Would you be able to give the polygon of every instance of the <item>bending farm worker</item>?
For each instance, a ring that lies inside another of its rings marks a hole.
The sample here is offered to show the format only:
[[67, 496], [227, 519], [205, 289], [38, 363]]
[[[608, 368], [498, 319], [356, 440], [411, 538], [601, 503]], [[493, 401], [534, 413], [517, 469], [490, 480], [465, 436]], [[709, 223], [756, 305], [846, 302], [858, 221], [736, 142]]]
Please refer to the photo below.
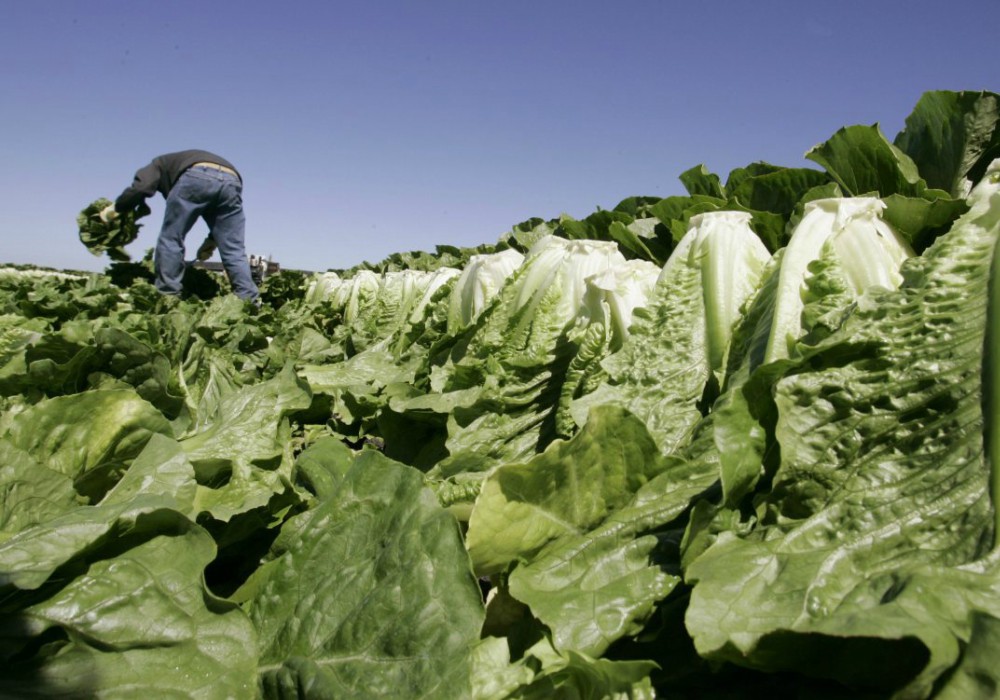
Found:
[[162, 294], [180, 295], [185, 267], [184, 239], [200, 216], [209, 227], [209, 236], [198, 250], [197, 257], [201, 260], [208, 259], [216, 247], [234, 292], [244, 300], [257, 301], [259, 290], [253, 279], [245, 249], [245, 219], [242, 203], [242, 177], [233, 165], [224, 158], [204, 150], [186, 150], [158, 156], [136, 172], [132, 185], [126, 188], [112, 205], [101, 212], [101, 217], [108, 222], [118, 214], [134, 210], [145, 204], [145, 199], [160, 191], [166, 202], [163, 222], [154, 253], [155, 285]]

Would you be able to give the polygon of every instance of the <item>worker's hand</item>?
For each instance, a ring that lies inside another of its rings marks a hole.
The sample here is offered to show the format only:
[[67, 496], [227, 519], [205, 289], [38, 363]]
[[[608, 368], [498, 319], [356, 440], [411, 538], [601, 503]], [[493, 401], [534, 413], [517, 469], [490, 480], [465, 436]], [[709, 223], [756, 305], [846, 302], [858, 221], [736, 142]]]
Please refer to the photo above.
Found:
[[118, 219], [119, 213], [114, 209], [114, 205], [109, 205], [100, 211], [99, 216], [102, 221], [106, 223], [111, 223]]
[[216, 248], [216, 243], [212, 237], [208, 236], [199, 248], [196, 254], [197, 259], [200, 261], [207, 261], [212, 255]]

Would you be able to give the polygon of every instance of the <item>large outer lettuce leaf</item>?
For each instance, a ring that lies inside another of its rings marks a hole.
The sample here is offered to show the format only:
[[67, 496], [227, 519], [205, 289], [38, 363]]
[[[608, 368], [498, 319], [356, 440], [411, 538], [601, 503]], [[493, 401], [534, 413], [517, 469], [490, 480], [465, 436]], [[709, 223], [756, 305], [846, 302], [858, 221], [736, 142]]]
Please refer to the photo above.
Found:
[[894, 144], [912, 158], [929, 187], [942, 190], [957, 198], [964, 198], [970, 193], [972, 186], [982, 178], [990, 162], [1000, 156], [1000, 96], [990, 92], [973, 92], [931, 91], [923, 94], [906, 120], [904, 129], [895, 137]]
[[[990, 466], [984, 453], [983, 376], [987, 326], [996, 322], [996, 310], [988, 311], [993, 255], [1000, 229], [1000, 167], [973, 191], [970, 211], [922, 257], [907, 262], [900, 290], [869, 294], [840, 330], [803, 353], [802, 361], [792, 364], [774, 388], [778, 419], [774, 434], [781, 445], [781, 463], [758, 509], [761, 523], [749, 537], [724, 534], [687, 568], [686, 577], [694, 586], [686, 622], [700, 654], [768, 670], [796, 669], [886, 691], [902, 687], [905, 697], [926, 695], [937, 677], [956, 661], [960, 645], [968, 641], [966, 609], [973, 608], [995, 615], [995, 602], [985, 606], [980, 592], [963, 590], [953, 569], [983, 556], [993, 545], [994, 513], [990, 498]], [[928, 601], [906, 594], [912, 577], [928, 575], [947, 588]], [[878, 662], [893, 657], [895, 661], [891, 675]], [[951, 616], [941, 614], [951, 605], [965, 606]], [[830, 656], [833, 647], [843, 649], [843, 656]]]
[[120, 479], [101, 501], [101, 505], [127, 502], [141, 494], [158, 494], [170, 498], [175, 509], [193, 519], [197, 517], [195, 503], [198, 491], [194, 468], [181, 445], [177, 441], [162, 435], [154, 434]]
[[629, 502], [594, 527], [578, 533], [568, 533], [551, 541], [528, 561], [513, 569], [509, 578], [510, 593], [513, 597], [529, 606], [533, 614], [551, 630], [553, 642], [558, 649], [596, 656], [603, 654], [611, 644], [624, 637], [637, 634], [661, 601], [680, 583], [675, 556], [669, 553], [671, 547], [656, 534], [678, 519], [718, 478], [717, 465], [710, 460], [668, 460], [662, 472], [640, 488]]
[[894, 194], [918, 197], [928, 188], [921, 178], [917, 166], [908, 155], [888, 141], [877, 124], [871, 126], [858, 125], [845, 127], [839, 130], [828, 140], [810, 149], [804, 156], [825, 168], [846, 194], [854, 196], [874, 195], [887, 196]]
[[182, 437], [181, 444], [193, 466], [200, 485], [197, 505], [217, 519], [225, 521], [238, 514], [267, 504], [273, 494], [285, 490], [292, 465], [289, 443], [290, 431], [288, 415], [296, 410], [308, 408], [311, 395], [306, 385], [299, 380], [290, 364], [272, 379], [232, 391], [219, 400], [213, 415], [195, 433]]
[[12, 420], [7, 435], [8, 441], [29, 453], [34, 459], [51, 469], [74, 479], [76, 490], [96, 501], [113, 485], [154, 434], [172, 435], [170, 424], [160, 412], [129, 388], [87, 392], [49, 399], [26, 409]]
[[[711, 414], [697, 429], [695, 439], [674, 457], [659, 456], [639, 419], [611, 406], [595, 408], [593, 418], [605, 424], [603, 429], [629, 436], [648, 451], [644, 460], [656, 466], [657, 474], [638, 488], [627, 502], [610, 512], [599, 524], [559, 535], [510, 570], [508, 582], [509, 595], [530, 608], [532, 614], [550, 630], [552, 642], [561, 652], [600, 657], [614, 643], [638, 635], [655, 611], [680, 583], [677, 546], [685, 515], [693, 504], [701, 503], [719, 477], [720, 469], [710, 430], [703, 427], [711, 422]], [[574, 440], [588, 433], [589, 423]]]
[[756, 212], [761, 211], [777, 213], [786, 219], [792, 216], [801, 200], [811, 189], [827, 186], [831, 181], [827, 174], [813, 169], [780, 167], [757, 161], [744, 168], [737, 168], [729, 173], [725, 186], [727, 196]]
[[955, 219], [968, 209], [963, 199], [952, 199], [940, 190], [927, 190], [922, 197], [908, 197], [897, 193], [882, 198], [886, 205], [884, 220], [908, 240], [916, 251], [921, 252], [930, 244], [937, 235], [948, 229]]
[[597, 407], [586, 426], [570, 440], [553, 442], [544, 453], [523, 464], [506, 464], [495, 469], [485, 481], [470, 517], [466, 543], [477, 571], [481, 575], [499, 571], [511, 562], [529, 558], [551, 540], [569, 534], [578, 534], [592, 528], [627, 502], [638, 489], [663, 468], [655, 445], [640, 422], [617, 406]]
[[872, 195], [881, 197], [887, 206], [886, 218], [920, 251], [966, 208], [962, 201], [972, 184], [979, 180], [990, 160], [1000, 153], [997, 142], [995, 96], [984, 92], [979, 100], [974, 93], [941, 93], [925, 93], [926, 102], [916, 109], [894, 143], [888, 141], [877, 125], [844, 127], [827, 141], [814, 147], [805, 156], [823, 166], [846, 194], [854, 196]]
[[188, 529], [191, 523], [174, 508], [176, 502], [168, 496], [156, 494], [142, 494], [127, 501], [95, 506], [79, 506], [56, 517], [23, 530], [0, 546], [0, 587], [9, 593], [10, 588], [33, 590], [43, 586], [56, 571], [75, 560], [90, 560], [103, 557], [99, 550], [108, 547], [126, 547], [128, 542], [145, 539], [161, 533]]
[[0, 440], [0, 527], [0, 543], [28, 527], [57, 516], [78, 505], [72, 479], [66, 475], [41, 465], [26, 452], [12, 445], [7, 439]]
[[[245, 616], [235, 605], [216, 599], [205, 588], [202, 571], [215, 555], [215, 544], [205, 531], [165, 507], [160, 498], [143, 496], [121, 505], [80, 508], [44, 528], [24, 531], [23, 537], [0, 548], [4, 601], [3, 644], [0, 650], [7, 668], [0, 678], [0, 693], [6, 697], [109, 697], [230, 698], [252, 696], [256, 667], [254, 630]], [[35, 587], [44, 584], [42, 600], [32, 604], [32, 596], [13, 594], [10, 585]], [[61, 566], [62, 561], [73, 561], [73, 567]]]
[[895, 138], [894, 144], [912, 158], [930, 189], [917, 198], [894, 194], [886, 198], [887, 205], [886, 220], [912, 237], [918, 249], [923, 247], [924, 240], [943, 230], [965, 210], [964, 199], [974, 185], [981, 180], [990, 162], [1000, 156], [1000, 96], [990, 92], [972, 92], [932, 91], [923, 94], [911, 114], [907, 117], [905, 127]]
[[370, 451], [362, 453], [335, 490], [314, 509], [287, 522], [273, 548], [275, 558], [261, 568], [239, 594], [260, 634], [261, 682], [265, 697], [298, 697], [303, 688], [312, 697], [407, 698], [467, 697], [470, 691], [471, 651], [478, 638], [484, 615], [481, 596], [455, 519], [438, 505], [419, 472]]

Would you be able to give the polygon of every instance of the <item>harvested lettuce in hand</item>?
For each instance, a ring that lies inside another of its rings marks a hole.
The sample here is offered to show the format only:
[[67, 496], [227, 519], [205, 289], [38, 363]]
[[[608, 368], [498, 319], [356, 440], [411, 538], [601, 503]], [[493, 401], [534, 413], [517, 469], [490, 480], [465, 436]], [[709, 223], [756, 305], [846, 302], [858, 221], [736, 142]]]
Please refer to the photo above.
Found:
[[134, 211], [122, 213], [109, 220], [101, 216], [102, 211], [113, 204], [109, 199], [99, 198], [83, 209], [77, 217], [80, 241], [97, 257], [106, 252], [113, 261], [126, 262], [132, 260], [123, 247], [136, 239], [141, 225], [136, 221], [152, 212], [144, 202]]

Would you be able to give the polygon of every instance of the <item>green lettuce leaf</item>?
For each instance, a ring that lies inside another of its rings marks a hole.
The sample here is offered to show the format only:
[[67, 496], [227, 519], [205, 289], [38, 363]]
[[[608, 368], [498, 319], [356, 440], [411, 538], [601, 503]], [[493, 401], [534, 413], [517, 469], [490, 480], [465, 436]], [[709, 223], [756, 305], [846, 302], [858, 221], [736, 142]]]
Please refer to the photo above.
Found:
[[292, 697], [303, 687], [316, 697], [389, 698], [467, 697], [470, 692], [471, 654], [485, 615], [481, 597], [455, 519], [439, 506], [418, 472], [370, 451], [361, 454], [335, 490], [314, 509], [288, 521], [274, 545], [273, 559], [264, 565], [238, 594], [260, 634], [261, 685], [267, 697]]
[[559, 649], [600, 656], [617, 640], [639, 633], [655, 609], [681, 581], [676, 554], [676, 534], [668, 528], [718, 479], [717, 465], [709, 462], [668, 459], [662, 472], [640, 488], [629, 502], [609, 515], [603, 522], [583, 532], [567, 534], [551, 541], [534, 556], [511, 571], [509, 581], [511, 595], [528, 606], [534, 615], [551, 630], [553, 643]]
[[555, 697], [570, 697], [585, 700], [600, 700], [608, 698], [636, 700], [651, 700], [656, 697], [648, 674], [656, 667], [652, 662], [641, 660], [615, 660], [596, 658], [572, 651], [560, 653], [544, 640], [529, 648], [523, 665], [541, 667], [529, 683], [506, 695], [495, 695], [494, 698], [506, 697], [512, 700], [542, 700]]
[[904, 129], [895, 137], [894, 144], [912, 158], [929, 187], [945, 191], [954, 198], [963, 199], [971, 192], [971, 188], [982, 179], [990, 162], [1000, 156], [1000, 96], [990, 92], [961, 91], [930, 91], [923, 94], [906, 120]]
[[[138, 694], [176, 698], [224, 698], [252, 696], [256, 674], [255, 633], [244, 613], [235, 606], [214, 597], [205, 589], [202, 571], [215, 554], [215, 545], [207, 533], [165, 506], [159, 498], [141, 497], [124, 504], [79, 508], [46, 526], [29, 529], [0, 548], [0, 590], [4, 591], [1, 655], [7, 668], [0, 679], [0, 694], [11, 697], [129, 697]], [[10, 587], [42, 588], [44, 595], [12, 594]]]
[[0, 543], [29, 527], [58, 516], [79, 505], [78, 496], [73, 487], [73, 480], [68, 476], [40, 464], [26, 452], [4, 439], [0, 441]]
[[154, 434], [172, 435], [170, 424], [160, 412], [129, 388], [86, 392], [45, 400], [23, 411], [12, 420], [7, 433], [7, 440], [25, 451], [41, 464], [73, 479], [77, 492], [96, 501], [114, 485], [131, 462], [142, 450]]
[[851, 126], [840, 129], [831, 138], [809, 150], [804, 157], [821, 165], [840, 186], [848, 196], [888, 196], [894, 194], [919, 197], [928, 187], [921, 178], [916, 164], [908, 155], [888, 141], [877, 124], [869, 126]]
[[296, 376], [290, 365], [275, 378], [231, 391], [220, 398], [212, 415], [179, 441], [194, 468], [200, 488], [197, 499], [198, 507], [219, 520], [226, 521], [238, 514], [267, 504], [273, 494], [283, 492], [288, 484], [293, 462], [289, 444], [290, 435], [289, 414], [297, 410], [308, 408], [312, 397], [308, 389]]
[[547, 450], [526, 463], [501, 465], [488, 476], [477, 499], [469, 521], [466, 543], [478, 574], [483, 575], [499, 571], [510, 562], [529, 558], [551, 540], [567, 534], [578, 534], [592, 528], [628, 501], [635, 492], [661, 469], [657, 448], [640, 422], [618, 406], [596, 407], [586, 426], [571, 440], [554, 442]]

